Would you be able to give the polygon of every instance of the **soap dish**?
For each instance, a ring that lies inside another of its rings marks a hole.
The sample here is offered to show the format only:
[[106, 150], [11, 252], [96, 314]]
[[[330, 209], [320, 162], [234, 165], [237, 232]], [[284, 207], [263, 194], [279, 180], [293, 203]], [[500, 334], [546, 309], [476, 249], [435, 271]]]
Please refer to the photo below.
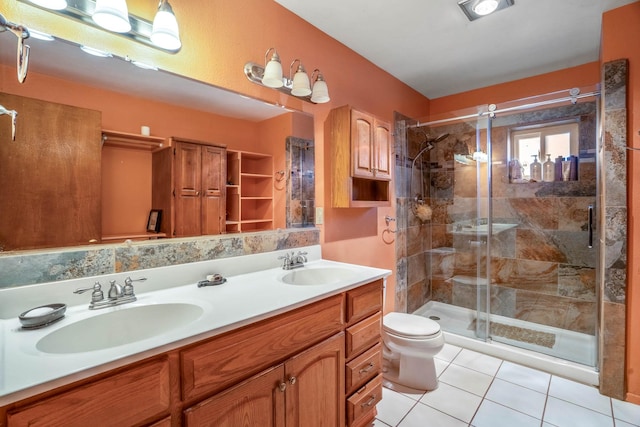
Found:
[[60, 303], [55, 303], [36, 307], [26, 311], [19, 315], [19, 319], [23, 329], [36, 329], [44, 327], [62, 319], [64, 316], [66, 309], [66, 304]]

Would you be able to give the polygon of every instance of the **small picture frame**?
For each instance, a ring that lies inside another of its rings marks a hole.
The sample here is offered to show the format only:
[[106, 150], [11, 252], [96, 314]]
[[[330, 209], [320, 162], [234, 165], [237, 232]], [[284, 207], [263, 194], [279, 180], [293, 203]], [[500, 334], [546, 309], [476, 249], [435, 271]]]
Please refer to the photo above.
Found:
[[156, 233], [160, 231], [161, 222], [162, 216], [162, 210], [151, 210], [149, 214], [147, 226], [147, 231], [150, 232], [154, 232]]

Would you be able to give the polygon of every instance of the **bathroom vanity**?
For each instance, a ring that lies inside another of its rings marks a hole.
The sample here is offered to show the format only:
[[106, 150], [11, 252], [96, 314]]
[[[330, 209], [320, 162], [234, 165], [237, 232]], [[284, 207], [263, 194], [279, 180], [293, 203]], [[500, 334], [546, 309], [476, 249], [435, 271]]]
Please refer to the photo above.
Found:
[[[190, 275], [217, 268], [231, 272], [251, 264], [257, 271], [228, 276], [224, 285], [198, 288], [195, 283], [143, 293], [144, 284], [137, 285], [138, 302], [90, 312], [86, 306], [70, 306], [66, 317], [56, 324], [38, 331], [21, 331], [17, 319], [2, 320], [3, 357], [0, 403], [0, 426], [44, 425], [114, 425], [195, 426], [210, 425], [311, 426], [315, 425], [362, 426], [371, 423], [376, 414], [375, 406], [381, 398], [381, 323], [384, 279], [390, 271], [322, 260], [318, 247], [307, 247], [310, 261], [302, 268], [286, 271], [279, 267], [263, 268], [285, 251], [233, 258], [225, 268], [219, 260], [193, 264]], [[175, 311], [180, 304], [200, 304], [201, 313], [197, 319], [163, 333], [114, 347], [86, 338], [94, 350], [66, 354], [64, 348], [43, 346], [44, 338], [76, 323], [101, 315], [117, 324], [117, 312], [163, 304]], [[138, 272], [168, 279], [181, 276], [188, 267], [177, 266]], [[78, 283], [64, 283], [65, 291]]]

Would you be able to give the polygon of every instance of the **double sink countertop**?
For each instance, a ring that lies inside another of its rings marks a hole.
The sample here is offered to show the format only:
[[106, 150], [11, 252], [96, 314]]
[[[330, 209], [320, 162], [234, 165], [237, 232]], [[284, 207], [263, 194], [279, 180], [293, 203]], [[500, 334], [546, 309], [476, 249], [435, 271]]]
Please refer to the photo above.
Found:
[[[277, 257], [293, 252], [286, 250], [199, 262], [188, 264], [12, 288], [0, 290], [0, 406], [75, 381], [256, 322], [378, 279], [385, 278], [392, 272], [387, 270], [337, 262], [322, 259], [320, 245], [293, 249], [306, 252], [308, 261], [304, 267], [284, 271]], [[134, 279], [146, 277], [146, 282], [134, 282], [137, 301], [97, 310], [89, 310], [91, 291], [78, 296], [72, 292], [76, 289], [89, 287], [99, 280], [106, 296], [111, 279], [122, 285], [126, 276]], [[34, 307], [53, 303], [66, 303], [67, 309], [64, 318], [44, 328], [32, 330], [22, 329], [17, 315]], [[214, 273], [222, 274], [227, 280], [222, 285], [198, 287], [197, 282]], [[312, 284], [314, 276], [324, 284]], [[292, 280], [302, 284], [286, 284]]]

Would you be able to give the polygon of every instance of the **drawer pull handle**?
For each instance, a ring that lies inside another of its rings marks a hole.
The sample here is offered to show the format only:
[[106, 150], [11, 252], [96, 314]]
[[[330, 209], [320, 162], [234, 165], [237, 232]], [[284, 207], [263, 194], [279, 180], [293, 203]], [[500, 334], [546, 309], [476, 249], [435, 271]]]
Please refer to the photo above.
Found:
[[361, 374], [370, 372], [375, 366], [375, 364], [371, 362], [365, 367], [360, 369], [359, 372]]
[[285, 382], [281, 382], [283, 383], [280, 383], [278, 387], [281, 392], [285, 392], [286, 388], [287, 388], [287, 384]]
[[293, 377], [290, 377], [289, 382], [292, 386], [293, 385], [296, 383], [297, 379], [295, 376], [291, 376]]
[[367, 402], [361, 404], [361, 407], [369, 407], [373, 405], [373, 404], [376, 400], [376, 396], [374, 395], [372, 395]]

